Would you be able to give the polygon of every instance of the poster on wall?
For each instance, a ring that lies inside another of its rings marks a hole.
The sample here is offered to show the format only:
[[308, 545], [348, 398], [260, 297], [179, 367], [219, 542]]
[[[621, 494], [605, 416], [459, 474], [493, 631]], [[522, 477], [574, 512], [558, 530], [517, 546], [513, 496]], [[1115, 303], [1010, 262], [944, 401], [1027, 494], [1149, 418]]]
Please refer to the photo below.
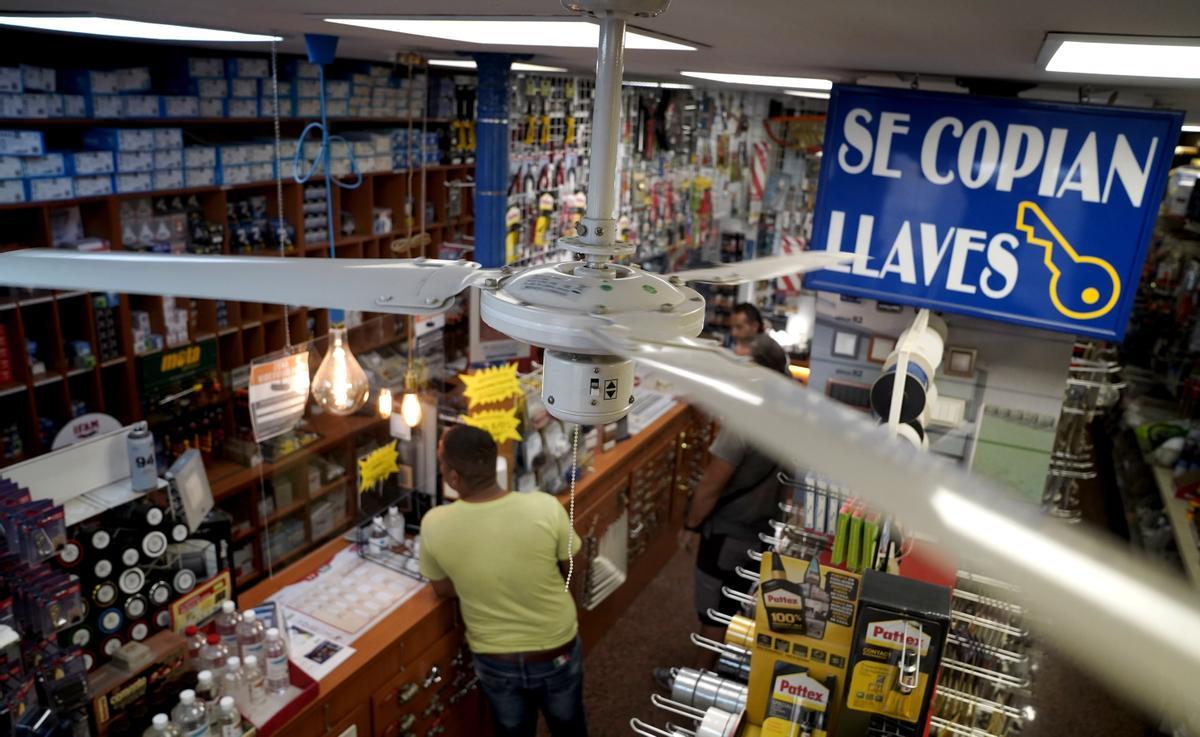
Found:
[[869, 87], [835, 86], [830, 100], [811, 249], [854, 253], [853, 261], [806, 276], [812, 288], [1113, 340], [1123, 337], [1183, 117], [1181, 112], [1053, 103]]

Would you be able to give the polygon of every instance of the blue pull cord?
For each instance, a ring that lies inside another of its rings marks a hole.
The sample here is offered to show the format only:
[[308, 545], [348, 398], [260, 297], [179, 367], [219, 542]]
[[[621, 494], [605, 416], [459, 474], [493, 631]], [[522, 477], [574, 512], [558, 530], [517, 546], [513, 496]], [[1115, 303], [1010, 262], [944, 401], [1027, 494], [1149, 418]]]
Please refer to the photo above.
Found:
[[[352, 148], [343, 136], [330, 136], [327, 121], [327, 112], [324, 68], [323, 64], [318, 66], [320, 86], [320, 121], [309, 123], [303, 130], [297, 143], [297, 148], [292, 161], [292, 178], [299, 184], [306, 184], [316, 172], [318, 166], [323, 166], [326, 197], [327, 229], [330, 259], [335, 258], [335, 233], [340, 230], [340, 224], [334, 223], [332, 187], [335, 185], [343, 189], [354, 189], [360, 187], [363, 181], [362, 173], [358, 170], [357, 162]], [[341, 141], [346, 144], [351, 174], [357, 178], [352, 182], [345, 182], [334, 179], [331, 173], [330, 146], [331, 141]], [[319, 131], [321, 138], [320, 150], [306, 172], [302, 173], [304, 144], [311, 131]]]

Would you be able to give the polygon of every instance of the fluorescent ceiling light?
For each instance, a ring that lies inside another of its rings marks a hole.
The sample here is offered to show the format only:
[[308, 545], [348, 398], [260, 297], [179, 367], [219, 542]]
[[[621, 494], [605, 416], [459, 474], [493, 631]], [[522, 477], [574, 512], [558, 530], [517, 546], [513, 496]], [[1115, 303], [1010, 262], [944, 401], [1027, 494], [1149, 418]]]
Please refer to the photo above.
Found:
[[744, 85], [782, 87], [819, 90], [830, 90], [833, 86], [831, 80], [812, 78], [756, 75], [687, 71], [682, 71], [682, 76], [704, 79], [719, 82]]
[[[599, 25], [588, 20], [476, 19], [412, 19], [377, 17], [325, 18], [327, 22], [378, 30], [492, 46], [528, 46], [596, 48], [599, 38]], [[627, 49], [660, 50], [696, 50], [691, 46], [635, 32], [627, 31], [625, 45]]]
[[830, 99], [830, 93], [826, 92], [805, 91], [799, 90], [785, 90], [785, 94], [792, 96], [819, 99]]
[[1049, 72], [1158, 78], [1200, 79], [1200, 38], [1163, 38], [1074, 34], [1047, 34], [1038, 61]]
[[683, 90], [694, 89], [694, 86], [686, 83], [664, 82], [660, 82], [637, 80], [623, 80], [623, 86], [664, 89], [679, 89]]
[[1200, 124], [1184, 124], [1181, 129], [1182, 132], [1200, 132]]
[[[539, 72], [553, 72], [558, 73], [567, 72], [566, 68], [534, 64], [523, 62], [513, 62], [510, 68], [514, 71]], [[476, 69], [477, 65], [475, 61], [470, 59], [432, 59], [427, 63], [432, 66], [471, 69]]]
[[86, 15], [1, 15], [0, 24], [37, 30], [162, 41], [227, 42], [251, 42], [282, 41], [282, 37], [270, 35], [251, 34], [197, 27], [147, 22]]

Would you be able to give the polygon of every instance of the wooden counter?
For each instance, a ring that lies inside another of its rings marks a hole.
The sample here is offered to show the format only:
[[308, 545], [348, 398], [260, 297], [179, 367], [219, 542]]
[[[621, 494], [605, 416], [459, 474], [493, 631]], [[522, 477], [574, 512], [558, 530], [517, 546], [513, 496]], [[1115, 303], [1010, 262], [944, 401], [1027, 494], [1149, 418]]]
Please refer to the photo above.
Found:
[[[356, 653], [319, 683], [319, 697], [275, 733], [289, 737], [339, 737], [351, 724], [357, 727], [359, 737], [400, 737], [407, 733], [421, 734], [440, 724], [446, 735], [485, 735], [490, 733], [478, 692], [448, 702], [447, 687], [466, 682], [471, 667], [461, 656], [462, 629], [455, 600], [440, 600], [426, 584], [404, 604], [352, 643]], [[580, 607], [580, 625], [585, 647], [592, 647], [675, 551], [675, 539], [690, 486], [681, 477], [683, 461], [694, 462], [694, 454], [687, 454], [686, 433], [699, 416], [680, 403], [639, 434], [619, 443], [609, 452], [597, 452], [576, 488], [576, 529], [582, 537], [606, 528], [628, 505], [640, 471], [671, 453], [670, 513], [646, 532], [649, 540], [642, 554], [631, 563], [627, 582], [590, 612]], [[240, 609], [257, 605], [285, 586], [299, 581], [321, 568], [349, 543], [337, 538], [239, 596]], [[442, 678], [436, 684], [425, 686], [436, 675]], [[558, 497], [564, 504], [568, 501], [566, 492]], [[586, 568], [575, 573], [586, 578]], [[410, 696], [414, 684], [421, 688]]]

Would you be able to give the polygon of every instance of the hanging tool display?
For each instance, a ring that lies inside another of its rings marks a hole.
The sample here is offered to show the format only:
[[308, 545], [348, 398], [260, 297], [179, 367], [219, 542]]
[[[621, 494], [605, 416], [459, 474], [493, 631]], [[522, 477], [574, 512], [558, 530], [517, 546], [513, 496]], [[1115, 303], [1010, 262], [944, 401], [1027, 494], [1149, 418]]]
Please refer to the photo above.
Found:
[[476, 88], [471, 78], [455, 78], [455, 118], [451, 125], [451, 140], [450, 151], [452, 164], [473, 163], [476, 145], [475, 132], [475, 110]]

